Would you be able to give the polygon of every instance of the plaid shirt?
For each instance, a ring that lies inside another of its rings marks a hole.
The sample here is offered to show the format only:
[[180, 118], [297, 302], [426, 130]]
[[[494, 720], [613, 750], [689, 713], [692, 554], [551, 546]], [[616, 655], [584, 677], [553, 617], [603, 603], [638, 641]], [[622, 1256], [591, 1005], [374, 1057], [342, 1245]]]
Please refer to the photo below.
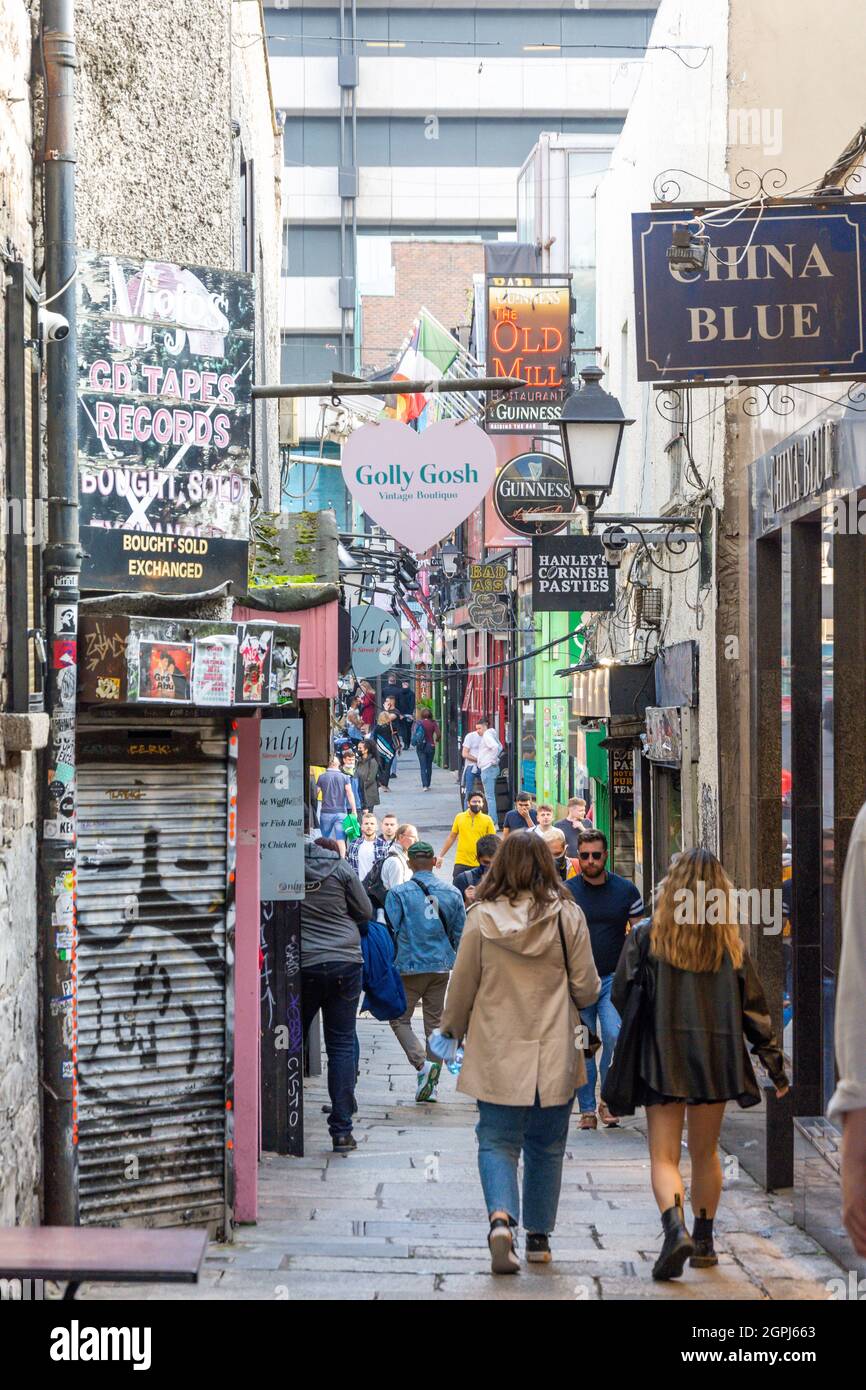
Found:
[[[351, 868], [358, 872], [358, 855], [361, 846], [364, 842], [363, 837], [359, 837], [352, 842], [348, 848], [346, 858]], [[374, 865], [384, 859], [391, 847], [391, 843], [385, 840], [381, 835], [377, 835], [374, 841]]]

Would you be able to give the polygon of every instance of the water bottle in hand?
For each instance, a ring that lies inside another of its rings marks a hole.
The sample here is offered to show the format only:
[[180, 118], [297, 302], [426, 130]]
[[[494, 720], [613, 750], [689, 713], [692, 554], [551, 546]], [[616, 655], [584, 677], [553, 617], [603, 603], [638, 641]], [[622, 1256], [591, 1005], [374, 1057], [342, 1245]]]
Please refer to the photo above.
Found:
[[455, 1076], [459, 1074], [462, 1066], [464, 1055], [463, 1047], [458, 1047], [453, 1060], [446, 1063], [447, 1068], [451, 1074]]

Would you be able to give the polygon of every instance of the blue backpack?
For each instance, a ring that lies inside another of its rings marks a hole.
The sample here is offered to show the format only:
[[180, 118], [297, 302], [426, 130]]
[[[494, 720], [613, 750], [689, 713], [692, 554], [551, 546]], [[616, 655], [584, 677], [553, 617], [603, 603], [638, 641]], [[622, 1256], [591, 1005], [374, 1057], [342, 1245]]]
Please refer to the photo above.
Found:
[[392, 938], [386, 926], [378, 921], [370, 921], [359, 925], [363, 958], [363, 986], [365, 993], [361, 1003], [361, 1012], [368, 1012], [379, 1021], [387, 1021], [401, 1017], [406, 1011], [407, 1003], [402, 979], [394, 964], [395, 950]]
[[427, 744], [427, 736], [422, 722], [418, 721], [415, 725], [411, 735], [411, 746], [417, 750], [424, 748]]

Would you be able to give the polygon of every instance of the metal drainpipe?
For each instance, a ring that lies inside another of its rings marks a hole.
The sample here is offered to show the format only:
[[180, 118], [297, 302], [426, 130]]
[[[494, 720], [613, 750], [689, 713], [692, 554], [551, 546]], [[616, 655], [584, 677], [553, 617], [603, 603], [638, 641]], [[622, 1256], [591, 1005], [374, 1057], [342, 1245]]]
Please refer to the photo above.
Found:
[[48, 539], [44, 558], [48, 660], [45, 704], [52, 723], [43, 784], [43, 820], [39, 874], [42, 971], [42, 1041], [44, 1220], [47, 1225], [73, 1225], [78, 1223], [77, 1127], [77, 1021], [76, 934], [73, 909], [68, 906], [75, 870], [75, 717], [77, 685], [76, 640], [59, 641], [58, 633], [71, 627], [68, 610], [73, 608], [76, 632], [81, 558], [79, 542], [78, 483], [77, 387], [75, 172], [75, 49], [73, 0], [43, 0], [40, 32], [45, 74], [45, 136], [42, 168], [45, 214], [45, 284], [52, 311], [63, 314], [69, 322], [69, 336], [46, 346], [47, 378], [46, 400], [48, 507]]

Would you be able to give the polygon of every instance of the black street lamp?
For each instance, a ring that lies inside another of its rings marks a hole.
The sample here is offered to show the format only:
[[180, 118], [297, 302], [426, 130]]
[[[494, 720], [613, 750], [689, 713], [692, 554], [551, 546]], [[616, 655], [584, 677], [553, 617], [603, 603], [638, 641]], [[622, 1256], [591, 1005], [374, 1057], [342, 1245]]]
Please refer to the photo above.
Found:
[[604, 498], [612, 489], [624, 428], [635, 421], [625, 417], [619, 401], [600, 386], [603, 371], [595, 365], [584, 368], [580, 373], [584, 385], [566, 399], [559, 422], [564, 454], [572, 485], [578, 502], [588, 510], [591, 530], [593, 514]]
[[440, 547], [440, 552], [442, 560], [442, 567], [446, 576], [453, 577], [457, 573], [461, 553], [457, 545], [450, 541]]

